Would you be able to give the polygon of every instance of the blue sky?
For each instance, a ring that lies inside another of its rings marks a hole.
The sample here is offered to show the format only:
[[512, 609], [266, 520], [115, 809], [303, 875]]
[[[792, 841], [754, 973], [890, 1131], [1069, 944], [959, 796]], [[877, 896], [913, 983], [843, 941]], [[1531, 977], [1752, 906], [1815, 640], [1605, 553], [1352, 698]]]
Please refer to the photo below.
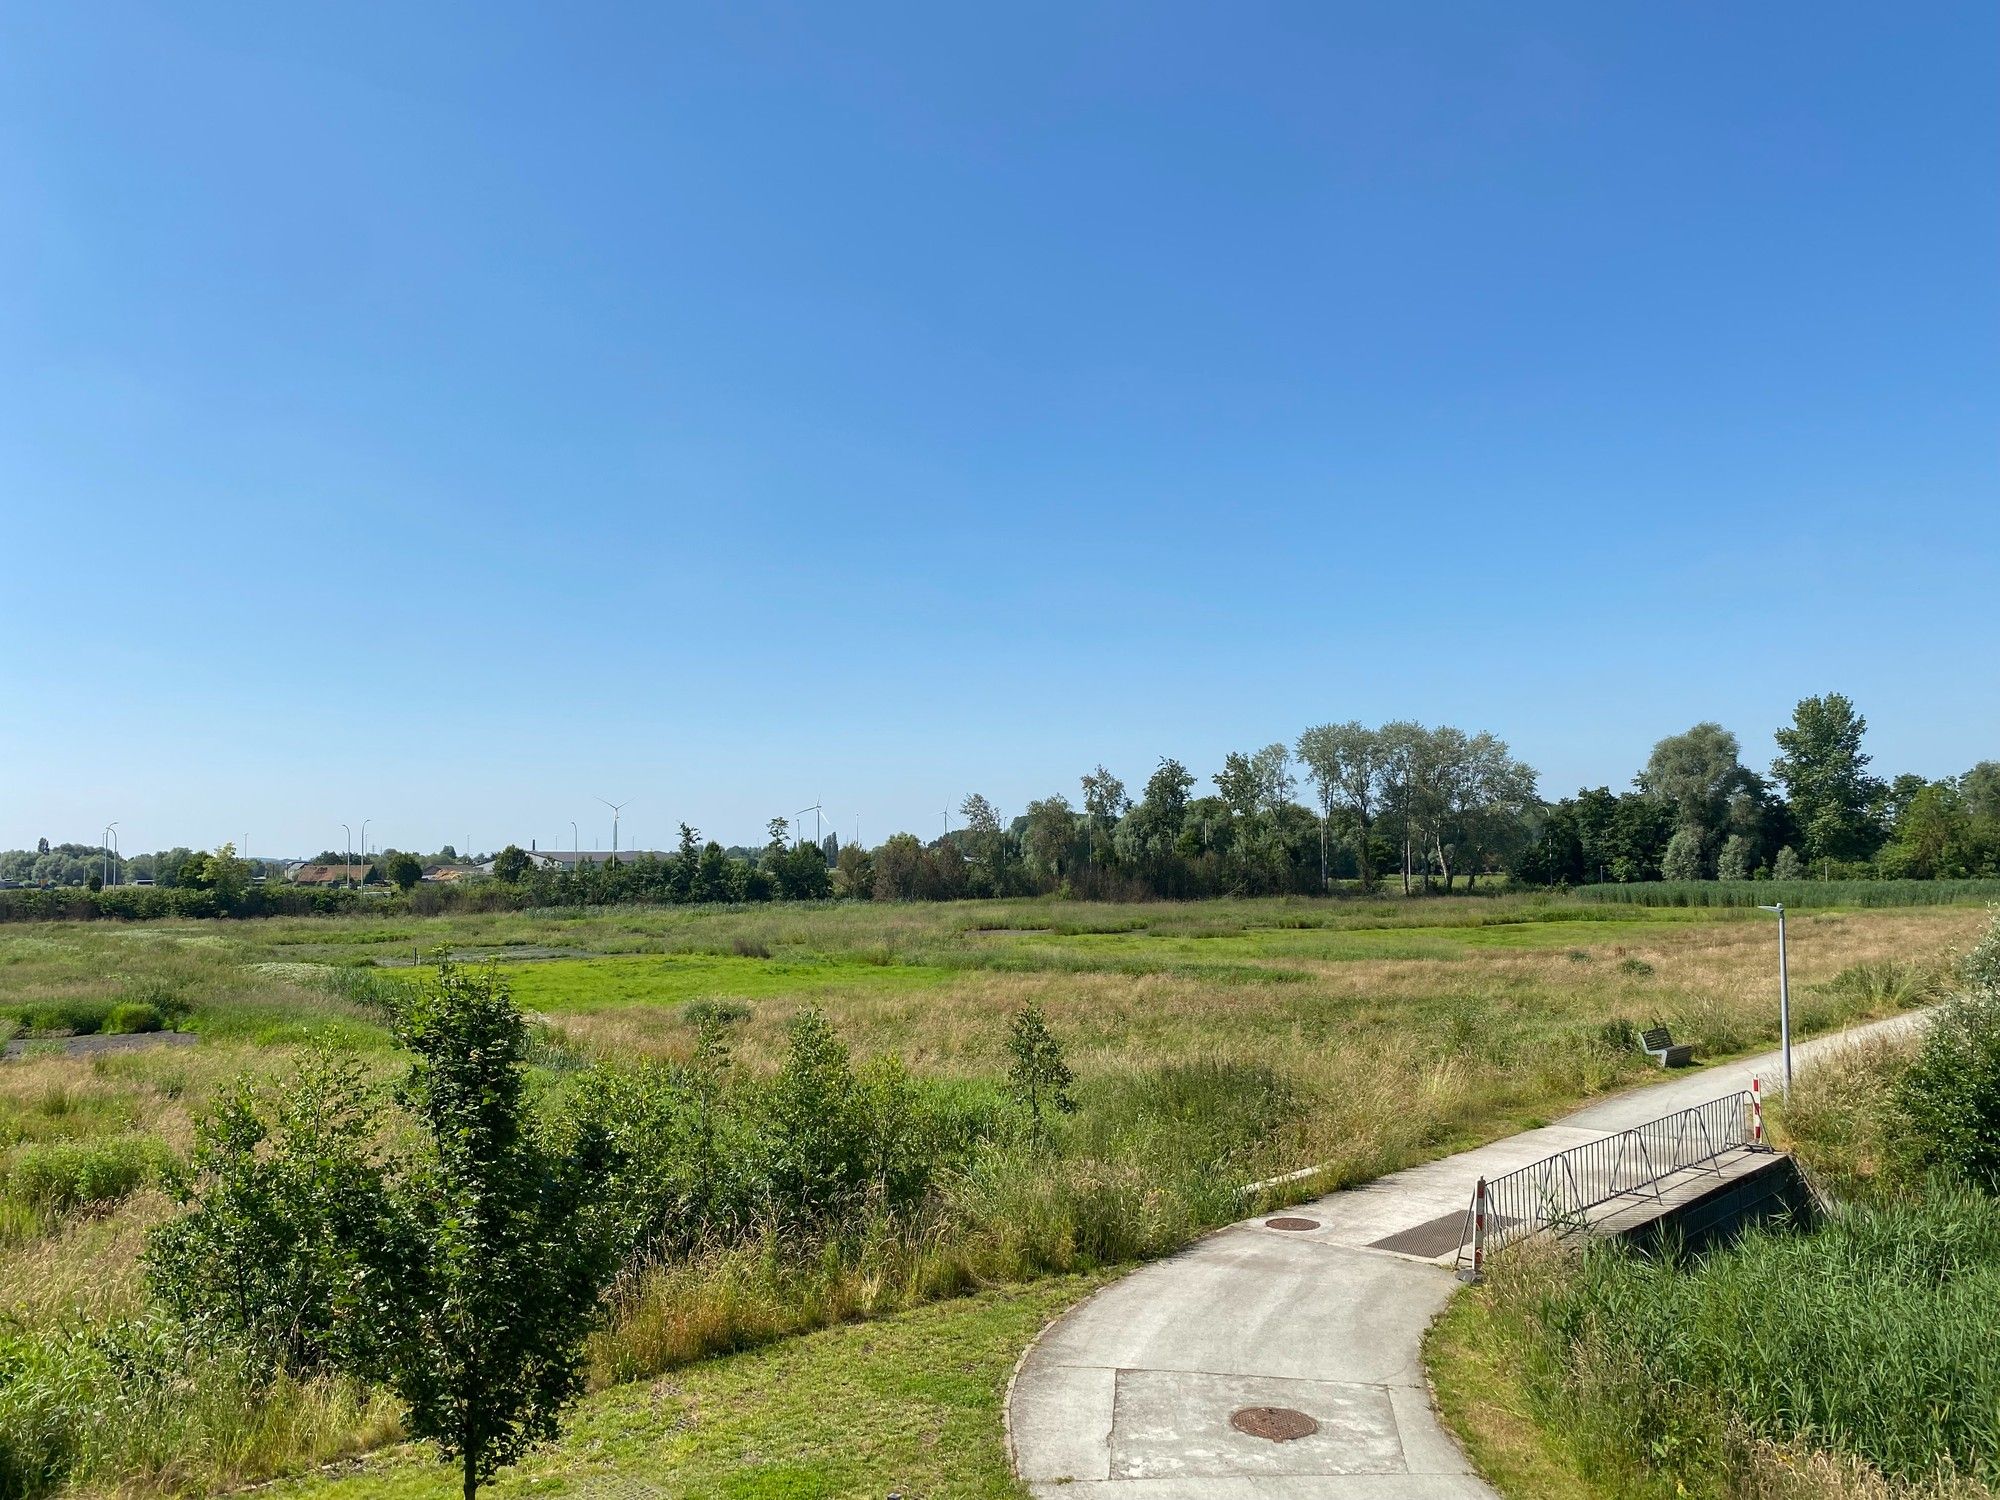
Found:
[[1164, 753], [1196, 769], [1324, 719], [1411, 717], [1495, 730], [1541, 771], [1546, 792], [1628, 779], [1655, 738], [1712, 717], [1738, 731], [1758, 766], [1797, 697], [1836, 688], [1859, 701], [1881, 769], [1945, 774], [1999, 753], [2000, 9], [1853, 5], [163, 6], [0, 5], [0, 847], [120, 826], [125, 849], [245, 838], [255, 852], [312, 852], [369, 816], [371, 841], [422, 847], [608, 833], [596, 795], [632, 800], [624, 842], [665, 845], [683, 817], [730, 842], [815, 799], [872, 843], [981, 789], [1009, 813], [1103, 761], [1136, 786]]

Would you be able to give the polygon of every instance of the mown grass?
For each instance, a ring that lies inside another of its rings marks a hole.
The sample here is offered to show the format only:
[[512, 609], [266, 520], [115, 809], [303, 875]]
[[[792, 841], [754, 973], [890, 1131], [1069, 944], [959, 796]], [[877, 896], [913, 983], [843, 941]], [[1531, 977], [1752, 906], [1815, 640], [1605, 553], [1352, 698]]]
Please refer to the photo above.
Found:
[[[617, 1493], [620, 1486], [648, 1485], [646, 1493], [692, 1500], [830, 1500], [898, 1495], [926, 1500], [1016, 1500], [1019, 1494], [1002, 1442], [1001, 1402], [1018, 1353], [1048, 1319], [1095, 1287], [1103, 1277], [1070, 1275], [924, 1307], [870, 1323], [837, 1327], [604, 1392], [583, 1403], [561, 1441], [496, 1480], [493, 1496]], [[351, 1466], [274, 1485], [260, 1492], [277, 1500], [440, 1500], [458, 1494], [453, 1476], [420, 1450], [401, 1448]]]

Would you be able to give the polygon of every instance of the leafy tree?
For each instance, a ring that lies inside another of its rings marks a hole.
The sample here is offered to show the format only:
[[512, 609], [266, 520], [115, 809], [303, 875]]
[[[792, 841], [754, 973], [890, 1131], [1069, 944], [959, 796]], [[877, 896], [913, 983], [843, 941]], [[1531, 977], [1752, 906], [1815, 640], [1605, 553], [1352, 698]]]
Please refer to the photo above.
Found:
[[1668, 841], [1662, 864], [1662, 878], [1673, 881], [1690, 881], [1703, 879], [1704, 863], [1701, 834], [1695, 827], [1684, 825], [1676, 830]]
[[1773, 879], [1783, 881], [1796, 881], [1803, 878], [1802, 864], [1796, 852], [1788, 845], [1779, 849], [1773, 864]]
[[1716, 874], [1719, 880], [1738, 881], [1750, 879], [1754, 868], [1752, 849], [1749, 839], [1740, 833], [1732, 833], [1726, 839], [1718, 857]]
[[1073, 1094], [1074, 1075], [1066, 1062], [1061, 1045], [1048, 1026], [1040, 1005], [1031, 1002], [1015, 1015], [1011, 1023], [1008, 1046], [1011, 1056], [1010, 1079], [1015, 1099], [1028, 1109], [1036, 1140], [1045, 1139], [1045, 1112], [1074, 1113], [1077, 1107]]
[[738, 894], [734, 873], [735, 861], [730, 861], [717, 841], [710, 840], [702, 849], [690, 892], [690, 900], [700, 903], [720, 903], [734, 901]]
[[593, 1192], [609, 1161], [603, 1133], [587, 1129], [560, 1151], [535, 1128], [524, 1090], [525, 1024], [497, 971], [464, 968], [440, 956], [435, 977], [415, 994], [396, 1018], [395, 1036], [417, 1058], [398, 1096], [421, 1129], [420, 1153], [396, 1191], [402, 1257], [393, 1274], [366, 1282], [367, 1365], [403, 1402], [405, 1428], [459, 1467], [466, 1500], [498, 1470], [556, 1431], [560, 1411], [582, 1388], [582, 1341], [599, 1317], [600, 1293], [612, 1269], [613, 1236]]
[[1892, 878], [1926, 879], [1963, 876], [1971, 862], [1973, 829], [1958, 788], [1949, 782], [1924, 783], [1912, 793], [1907, 787], [1896, 814], [1891, 840], [1879, 855], [1883, 873]]
[[1844, 695], [1833, 693], [1802, 700], [1797, 706], [1792, 725], [1777, 731], [1775, 737], [1782, 753], [1773, 763], [1773, 776], [1784, 786], [1805, 842], [1807, 855], [1816, 860], [1848, 860], [1868, 857], [1879, 840], [1879, 830], [1868, 812], [1881, 793], [1882, 785], [1865, 771], [1870, 759], [1860, 748], [1867, 723]]
[[239, 904], [248, 888], [250, 876], [247, 864], [238, 858], [233, 843], [224, 843], [213, 853], [204, 857], [198, 885], [215, 893], [218, 905], [226, 912]]
[[1184, 894], [1176, 850], [1187, 819], [1190, 790], [1195, 777], [1177, 760], [1165, 757], [1149, 779], [1140, 802], [1118, 823], [1114, 842], [1122, 858], [1148, 875], [1164, 894]]
[[1086, 859], [1093, 864], [1097, 862], [1099, 844], [1106, 842], [1099, 835], [1109, 832], [1130, 809], [1131, 802], [1123, 782], [1101, 765], [1080, 779], [1086, 818]]
[[423, 877], [423, 863], [414, 854], [403, 851], [392, 851], [383, 862], [383, 873], [400, 891], [407, 892], [420, 883]]
[[841, 847], [838, 854], [836, 874], [836, 893], [849, 898], [866, 899], [875, 893], [874, 860], [868, 852], [857, 845], [849, 844]]
[[1308, 728], [1298, 739], [1297, 752], [1318, 792], [1322, 817], [1322, 877], [1328, 872], [1324, 835], [1325, 825], [1335, 808], [1345, 809], [1358, 829], [1356, 848], [1362, 887], [1373, 887], [1373, 874], [1369, 844], [1385, 775], [1386, 749], [1381, 732], [1367, 728], [1357, 721]]
[[1077, 844], [1078, 817], [1064, 796], [1057, 794], [1028, 803], [1022, 837], [1023, 850], [1031, 872], [1051, 885], [1067, 877], [1073, 862]]
[[911, 834], [899, 833], [887, 840], [874, 854], [874, 895], [877, 900], [914, 900], [921, 894], [924, 861], [921, 843]]
[[1658, 741], [1636, 782], [1641, 790], [1670, 806], [1676, 829], [1693, 829], [1704, 846], [1723, 839], [1729, 822], [1732, 798], [1745, 793], [1757, 779], [1739, 763], [1740, 745], [1735, 735], [1713, 722], [1702, 722], [1685, 732]]
[[966, 826], [961, 842], [978, 868], [978, 884], [986, 894], [997, 896], [1008, 894], [1011, 883], [1011, 840], [1005, 829], [998, 809], [981, 794], [973, 793], [964, 798], [959, 810]]
[[498, 880], [511, 885], [520, 883], [529, 871], [531, 864], [529, 853], [510, 843], [495, 855], [493, 863], [493, 875]]

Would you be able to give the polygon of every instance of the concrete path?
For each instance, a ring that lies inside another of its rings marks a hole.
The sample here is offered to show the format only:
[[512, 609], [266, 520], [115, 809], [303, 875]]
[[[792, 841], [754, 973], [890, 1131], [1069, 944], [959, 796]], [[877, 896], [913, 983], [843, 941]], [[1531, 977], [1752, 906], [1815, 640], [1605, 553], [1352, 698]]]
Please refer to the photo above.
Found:
[[[1108, 1286], [1047, 1328], [1022, 1360], [1007, 1401], [1008, 1434], [1016, 1471], [1041, 1500], [1493, 1500], [1431, 1407], [1421, 1360], [1421, 1337], [1459, 1283], [1447, 1265], [1474, 1184], [1559, 1151], [1748, 1087], [1753, 1074], [1774, 1085], [1781, 1070], [1774, 1052], [1737, 1063], [1673, 1074], [1666, 1081], [1600, 1101], [1553, 1124], [1219, 1231]], [[1795, 1066], [1862, 1037], [1912, 1029], [1922, 1017], [1907, 1014], [1795, 1047]], [[1274, 1408], [1311, 1417], [1318, 1430], [1281, 1443], [1240, 1429], [1256, 1425], [1255, 1408]], [[1378, 1248], [1378, 1241], [1414, 1230], [1416, 1247], [1442, 1260]], [[1289, 1219], [1312, 1228], [1271, 1227]]]

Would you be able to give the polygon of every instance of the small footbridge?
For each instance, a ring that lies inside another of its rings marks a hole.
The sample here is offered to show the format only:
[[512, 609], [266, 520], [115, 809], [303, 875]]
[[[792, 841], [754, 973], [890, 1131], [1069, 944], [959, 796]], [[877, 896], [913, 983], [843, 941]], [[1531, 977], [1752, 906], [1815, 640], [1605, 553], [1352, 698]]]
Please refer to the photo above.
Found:
[[1578, 1233], [1656, 1240], [1670, 1234], [1693, 1246], [1757, 1219], [1812, 1211], [1811, 1191], [1789, 1157], [1771, 1150], [1764, 1138], [1760, 1088], [1752, 1086], [1571, 1147], [1491, 1179], [1480, 1177], [1464, 1216], [1455, 1266], [1463, 1278], [1476, 1280], [1490, 1251], [1539, 1233]]

